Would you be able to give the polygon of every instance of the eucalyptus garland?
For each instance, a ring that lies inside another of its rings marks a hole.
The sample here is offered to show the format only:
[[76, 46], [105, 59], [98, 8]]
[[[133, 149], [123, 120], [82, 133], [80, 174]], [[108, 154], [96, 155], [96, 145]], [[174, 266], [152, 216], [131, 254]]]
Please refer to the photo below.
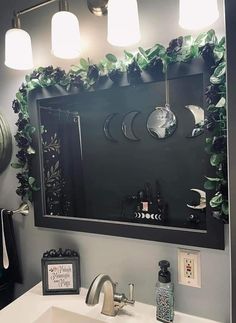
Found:
[[152, 48], [146, 49], [139, 47], [136, 55], [124, 50], [124, 60], [118, 60], [113, 54], [109, 54], [97, 64], [93, 64], [88, 58], [88, 60], [81, 58], [78, 65], [73, 65], [68, 73], [58, 67], [54, 69], [52, 66], [36, 68], [31, 74], [25, 76], [25, 81], [20, 87], [12, 104], [13, 111], [18, 114], [18, 120], [16, 123], [18, 130], [15, 136], [16, 142], [19, 149], [18, 153], [16, 154], [17, 162], [12, 164], [13, 167], [19, 169], [17, 176], [19, 183], [16, 192], [24, 201], [32, 201], [32, 193], [39, 189], [35, 180], [31, 175], [31, 161], [35, 153], [32, 144], [32, 138], [35, 128], [30, 124], [27, 99], [29, 91], [38, 88], [42, 88], [56, 85], [60, 85], [69, 92], [75, 87], [80, 91], [86, 91], [93, 90], [101, 77], [104, 76], [111, 79], [113, 82], [118, 84], [124, 72], [126, 72], [129, 84], [136, 84], [141, 82], [142, 72], [147, 70], [155, 79], [155, 75], [161, 71], [165, 71], [168, 65], [177, 62], [189, 62], [193, 59], [202, 56], [212, 72], [210, 79], [210, 83], [205, 92], [206, 100], [208, 107], [208, 114], [204, 126], [205, 130], [208, 134], [206, 140], [206, 151], [209, 155], [209, 160], [214, 169], [214, 176], [206, 178], [204, 188], [213, 191], [213, 196], [210, 201], [213, 216], [226, 222], [228, 221], [227, 163], [227, 147], [226, 143], [227, 137], [226, 112], [226, 90], [225, 79], [226, 73], [225, 50], [225, 40], [224, 36], [219, 42], [213, 30], [201, 34], [195, 39], [191, 36], [179, 37], [172, 40], [167, 48], [159, 44], [154, 45]]

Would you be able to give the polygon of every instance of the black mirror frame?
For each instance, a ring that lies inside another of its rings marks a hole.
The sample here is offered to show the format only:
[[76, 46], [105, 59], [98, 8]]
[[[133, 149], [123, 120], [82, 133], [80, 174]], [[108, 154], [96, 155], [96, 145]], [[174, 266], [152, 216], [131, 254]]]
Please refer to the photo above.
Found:
[[[39, 227], [44, 227], [57, 229], [77, 231], [116, 236], [171, 243], [224, 250], [224, 224], [212, 216], [211, 212], [207, 212], [206, 224], [207, 230], [184, 229], [180, 228], [159, 226], [153, 227], [146, 225], [121, 223], [101, 220], [77, 219], [44, 215], [43, 198], [43, 190], [34, 192], [35, 225]], [[76, 97], [79, 93], [78, 90], [74, 93], [68, 93], [61, 87], [56, 85], [48, 88], [36, 89], [30, 92], [28, 96], [29, 111], [31, 123], [36, 129], [33, 135], [33, 144], [37, 156], [41, 156], [40, 151], [39, 138], [41, 130], [38, 123], [39, 117], [38, 112], [41, 100], [50, 102], [53, 98], [54, 103], [58, 102], [62, 103], [69, 99], [67, 95]], [[189, 63], [179, 63], [171, 64], [168, 68], [168, 77], [173, 79], [177, 72], [179, 76], [184, 76], [203, 73], [205, 71], [210, 72], [203, 60], [199, 58]], [[38, 158], [33, 157], [32, 173], [38, 184], [43, 184], [42, 173], [42, 161]], [[112, 87], [112, 82], [106, 78], [98, 85], [96, 90], [103, 90]], [[153, 81], [148, 74], [141, 78], [144, 83], [157, 81], [157, 78]], [[209, 84], [209, 75], [204, 77], [204, 88]], [[123, 81], [119, 86], [129, 86], [126, 76]], [[164, 76], [161, 72], [158, 81], [164, 80]]]

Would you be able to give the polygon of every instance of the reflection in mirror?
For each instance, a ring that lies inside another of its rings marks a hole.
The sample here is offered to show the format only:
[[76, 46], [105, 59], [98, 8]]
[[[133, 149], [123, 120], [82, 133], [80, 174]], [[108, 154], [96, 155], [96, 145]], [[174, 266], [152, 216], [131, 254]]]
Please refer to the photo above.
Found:
[[[171, 87], [170, 95], [174, 105], [171, 112], [168, 106], [162, 107], [165, 100], [165, 82], [141, 84], [134, 87], [119, 87], [93, 92], [85, 92], [75, 95], [67, 96], [61, 101], [55, 98], [40, 100], [39, 111], [41, 128], [43, 129], [41, 150], [43, 154], [42, 162], [44, 171], [43, 187], [46, 187], [43, 193], [44, 205], [43, 215], [69, 217], [83, 219], [109, 221], [154, 226], [171, 226], [206, 230], [206, 209], [190, 208], [186, 205], [197, 205], [200, 199], [190, 191], [193, 187], [204, 191], [204, 177], [207, 173], [206, 166], [207, 155], [204, 150], [205, 136], [197, 136], [190, 140], [185, 136], [194, 128], [192, 117], [184, 107], [203, 107], [203, 93], [204, 83], [202, 73], [169, 80]], [[204, 110], [200, 108], [195, 111], [200, 111], [204, 121]], [[190, 221], [194, 216], [198, 221]], [[155, 140], [168, 137], [168, 140]], [[196, 114], [196, 121], [200, 120]]]
[[82, 166], [82, 148], [80, 128], [80, 119], [78, 114], [56, 109], [46, 108], [41, 108], [40, 111], [41, 126], [42, 132], [42, 143], [44, 178], [46, 214], [65, 216], [79, 216], [85, 213], [83, 173]]
[[156, 107], [154, 111], [152, 112], [148, 118], [147, 123], [147, 128], [149, 132], [153, 137], [161, 139], [166, 138], [172, 135], [175, 131], [177, 126], [177, 122], [176, 118], [174, 114], [170, 109], [170, 107], [167, 103], [164, 107]]

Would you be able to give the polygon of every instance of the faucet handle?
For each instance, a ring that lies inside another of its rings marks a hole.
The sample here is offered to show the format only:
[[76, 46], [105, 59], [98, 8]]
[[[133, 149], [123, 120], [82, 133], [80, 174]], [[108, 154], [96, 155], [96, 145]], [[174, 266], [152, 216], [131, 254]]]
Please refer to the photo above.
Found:
[[134, 284], [133, 283], [129, 283], [129, 299], [130, 301], [134, 301]]
[[130, 298], [126, 299], [126, 303], [132, 305], [135, 303], [134, 296], [134, 285], [133, 283], [129, 283], [129, 297]]
[[113, 285], [114, 295], [117, 291], [118, 282], [113, 282]]

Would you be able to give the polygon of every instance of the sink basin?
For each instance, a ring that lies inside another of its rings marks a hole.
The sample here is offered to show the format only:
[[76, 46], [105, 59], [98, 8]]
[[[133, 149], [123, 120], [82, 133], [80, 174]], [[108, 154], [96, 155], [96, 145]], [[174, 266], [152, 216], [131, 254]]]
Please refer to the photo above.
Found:
[[98, 320], [82, 315], [53, 306], [54, 307], [51, 307], [45, 312], [36, 320], [35, 319], [34, 323], [105, 323], [104, 321]]

